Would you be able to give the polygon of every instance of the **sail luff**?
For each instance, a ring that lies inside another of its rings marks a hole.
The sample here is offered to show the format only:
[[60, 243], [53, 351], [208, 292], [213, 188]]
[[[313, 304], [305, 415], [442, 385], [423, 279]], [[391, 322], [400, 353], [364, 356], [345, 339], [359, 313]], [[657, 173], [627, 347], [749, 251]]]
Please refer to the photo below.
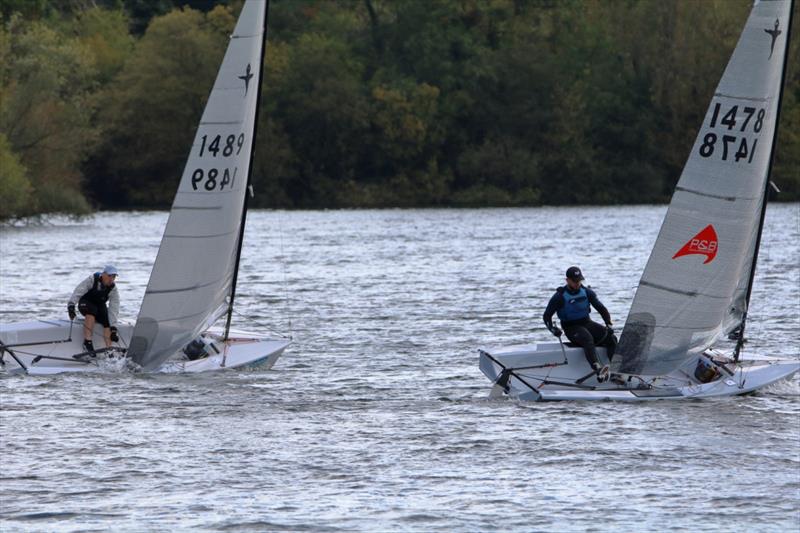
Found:
[[738, 332], [737, 341], [734, 353], [734, 360], [738, 362], [741, 350], [745, 341], [745, 328], [748, 315], [758, 256], [766, 214], [775, 151], [777, 143], [784, 89], [787, 69], [795, 0], [790, 0], [789, 12], [784, 49], [783, 64], [779, 92], [773, 138], [763, 195], [762, 205], [756, 240], [752, 258], [745, 300], [745, 304]]
[[231, 323], [241, 255], [249, 201], [252, 190], [252, 179], [253, 165], [258, 128], [258, 120], [260, 107], [263, 77], [265, 52], [267, 37], [267, 24], [269, 8], [269, 0], [265, 0], [266, 4], [263, 14], [262, 23], [262, 33], [261, 50], [259, 60], [259, 73], [257, 87], [258, 95], [256, 99], [254, 123], [250, 150], [250, 154], [241, 221], [237, 246], [235, 263], [231, 285], [228, 310], [223, 338], [228, 339]]

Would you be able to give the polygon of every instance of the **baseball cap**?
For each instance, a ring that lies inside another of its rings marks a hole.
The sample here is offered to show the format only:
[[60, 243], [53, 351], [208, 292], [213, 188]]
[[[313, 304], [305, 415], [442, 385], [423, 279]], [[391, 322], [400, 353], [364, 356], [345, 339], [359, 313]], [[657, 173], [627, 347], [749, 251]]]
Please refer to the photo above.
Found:
[[118, 271], [116, 267], [112, 265], [109, 264], [104, 266], [103, 273], [110, 275], [116, 276], [118, 275]]
[[566, 277], [571, 279], [574, 281], [580, 281], [585, 279], [580, 268], [576, 266], [572, 266], [567, 269], [566, 273]]

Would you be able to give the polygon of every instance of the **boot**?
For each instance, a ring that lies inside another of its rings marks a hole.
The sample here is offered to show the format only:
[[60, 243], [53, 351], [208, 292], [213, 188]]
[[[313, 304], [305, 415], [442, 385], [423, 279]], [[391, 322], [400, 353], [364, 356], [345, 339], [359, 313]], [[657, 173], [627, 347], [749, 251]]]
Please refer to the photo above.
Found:
[[84, 353], [73, 355], [73, 359], [83, 362], [87, 362], [96, 356], [95, 350], [93, 344], [92, 340], [85, 340], [83, 344]]
[[593, 363], [593, 367], [597, 376], [597, 381], [600, 383], [607, 381], [609, 376], [609, 366], [602, 366], [598, 363]]
[[91, 340], [85, 340], [83, 344], [83, 347], [86, 352], [90, 352], [91, 357], [96, 357], [95, 350], [93, 343]]

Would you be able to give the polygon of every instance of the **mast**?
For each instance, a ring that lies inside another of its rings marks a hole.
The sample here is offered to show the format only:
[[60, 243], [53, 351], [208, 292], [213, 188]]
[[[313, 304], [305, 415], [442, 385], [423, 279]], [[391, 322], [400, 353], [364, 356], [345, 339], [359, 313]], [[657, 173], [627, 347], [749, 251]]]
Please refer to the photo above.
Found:
[[254, 121], [246, 186], [238, 242], [229, 303], [224, 334], [224, 339], [228, 339], [232, 315], [242, 248], [249, 198], [252, 194], [252, 187], [251, 183], [255, 150], [255, 142], [257, 137], [258, 121], [262, 89], [265, 49], [267, 37], [267, 23], [269, 7], [269, 0], [265, 0], [266, 4], [262, 22], [262, 34], [261, 51], [259, 59], [258, 94], [256, 101]]
[[782, 70], [773, 137], [766, 178], [761, 213], [746, 293], [745, 306], [739, 328], [737, 342], [734, 352], [734, 361], [738, 362], [740, 353], [745, 341], [744, 335], [757, 262], [765, 218], [771, 180], [771, 176], [777, 139], [787, 67], [789, 50], [791, 38], [791, 31], [794, 7], [794, 0], [790, 0], [788, 21], [787, 26]]

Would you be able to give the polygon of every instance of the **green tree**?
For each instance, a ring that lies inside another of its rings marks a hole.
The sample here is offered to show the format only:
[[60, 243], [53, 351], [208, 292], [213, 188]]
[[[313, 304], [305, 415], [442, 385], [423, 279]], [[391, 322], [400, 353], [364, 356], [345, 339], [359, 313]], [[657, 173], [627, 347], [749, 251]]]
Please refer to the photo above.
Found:
[[297, 160], [296, 177], [289, 185], [288, 194], [295, 205], [337, 205], [338, 183], [357, 178], [357, 164], [363, 153], [362, 140], [369, 130], [368, 104], [361, 80], [363, 65], [351, 53], [346, 43], [321, 34], [306, 34], [290, 45], [288, 52], [290, 67], [280, 85], [267, 94], [274, 99], [274, 116], [283, 126], [283, 130], [289, 138], [293, 152], [303, 156]]
[[270, 42], [265, 55], [263, 89], [261, 100], [257, 144], [255, 151], [252, 179], [255, 191], [255, 195], [252, 205], [259, 207], [292, 207], [296, 205], [295, 200], [288, 195], [296, 176], [299, 163], [282, 123], [276, 117], [279, 89], [283, 86], [290, 67], [290, 47], [280, 42]]
[[216, 10], [228, 10], [220, 7], [207, 15], [192, 9], [177, 10], [153, 20], [145, 35], [136, 45], [130, 58], [103, 94], [98, 123], [104, 133], [102, 145], [90, 163], [92, 188], [107, 206], [168, 206], [172, 200], [195, 132], [227, 43], [227, 37], [218, 30], [221, 18], [232, 24], [233, 19]]
[[52, 0], [0, 0], [0, 13], [4, 22], [11, 18], [11, 15], [18, 14], [27, 19], [41, 18], [44, 15], [52, 11]]
[[79, 166], [93, 146], [95, 136], [90, 124], [92, 112], [91, 92], [97, 78], [91, 54], [74, 39], [66, 39], [41, 22], [27, 22], [17, 17], [13, 17], [0, 33], [0, 42], [5, 50], [0, 54], [6, 59], [0, 81], [3, 106], [0, 110], [0, 130], [6, 137], [13, 151], [27, 170], [27, 174], [35, 190], [36, 209], [42, 212], [62, 211], [71, 212], [87, 212], [88, 206], [80, 191], [82, 177]]
[[[794, 32], [790, 47], [783, 101], [773, 170], [771, 178], [781, 189], [781, 193], [771, 198], [783, 201], [800, 201], [800, 40]], [[800, 7], [795, 6], [794, 21], [800, 21]]]
[[32, 187], [26, 175], [26, 170], [14, 153], [5, 135], [0, 134], [0, 221], [28, 215], [33, 211], [32, 202]]
[[128, 19], [124, 11], [94, 8], [81, 12], [71, 20], [69, 31], [77, 37], [77, 41], [94, 56], [94, 66], [97, 71], [97, 80], [100, 85], [108, 84], [121, 69], [133, 50], [134, 39], [128, 32]]
[[[254, 165], [255, 205], [277, 207], [496, 205], [656, 202], [669, 200], [711, 97], [749, 11], [751, 0], [707, 0], [699, 11], [694, 0], [429, 0], [272, 0], [258, 143]], [[168, 206], [242, 0], [0, 0], [0, 131], [5, 137], [4, 159], [30, 184], [23, 206], [32, 212], [88, 209], [80, 190], [104, 207]], [[800, 40], [793, 38], [773, 178], [783, 190], [779, 200], [800, 200]]]

